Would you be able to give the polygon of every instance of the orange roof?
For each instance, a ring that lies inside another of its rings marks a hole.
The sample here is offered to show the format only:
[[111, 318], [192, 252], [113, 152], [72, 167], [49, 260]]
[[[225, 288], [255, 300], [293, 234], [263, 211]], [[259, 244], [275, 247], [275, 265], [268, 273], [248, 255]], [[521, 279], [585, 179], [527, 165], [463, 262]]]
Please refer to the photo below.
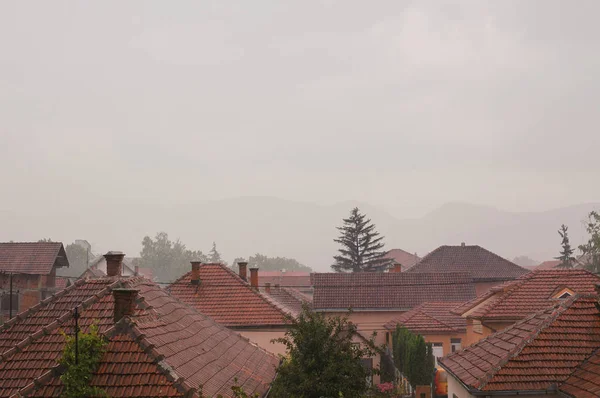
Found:
[[462, 350], [439, 359], [439, 364], [471, 390], [481, 391], [524, 392], [540, 392], [550, 390], [566, 381], [577, 368], [600, 348], [600, 312], [597, 306], [598, 296], [574, 296], [532, 315], [508, 328], [494, 334]]
[[175, 297], [205, 314], [210, 316], [216, 321], [229, 327], [266, 326], [283, 325], [287, 324], [284, 311], [268, 300], [230, 269], [222, 264], [201, 264], [200, 269], [200, 285], [191, 285], [191, 272], [187, 273], [167, 287], [168, 291]]
[[11, 242], [9, 243], [0, 243], [0, 272], [5, 272], [27, 274], [32, 274], [45, 275], [50, 274], [54, 266], [62, 267], [64, 266], [68, 267], [69, 265], [62, 243], [58, 242]]
[[446, 302], [426, 302], [404, 313], [397, 318], [385, 324], [385, 328], [392, 331], [395, 330], [398, 324], [403, 326], [415, 333], [422, 334], [449, 333], [458, 333], [466, 331], [466, 319], [457, 314], [453, 314], [451, 311], [458, 303]]
[[[278, 359], [237, 334], [170, 296], [156, 284], [142, 277], [106, 278], [81, 280], [0, 326], [0, 397], [8, 397], [17, 394], [28, 397], [60, 397], [62, 387], [57, 359], [61, 356], [64, 345], [63, 331], [72, 335], [74, 325], [73, 308], [79, 305], [79, 325], [85, 332], [92, 322], [97, 322], [101, 334], [109, 340], [108, 349], [90, 383], [105, 389], [108, 395], [114, 398], [137, 397], [198, 397], [201, 393], [205, 396], [232, 395], [231, 386], [237, 381], [249, 393], [264, 394], [274, 377]], [[134, 314], [115, 323], [113, 319], [114, 307], [113, 291], [117, 288], [133, 288], [139, 291]]]
[[492, 288], [483, 295], [460, 307], [462, 315], [478, 305], [482, 305], [467, 316], [468, 317], [485, 320], [516, 320], [521, 319], [552, 304], [556, 294], [563, 289], [570, 289], [573, 293], [586, 294], [595, 294], [595, 284], [600, 283], [600, 278], [586, 270], [576, 269], [552, 269], [548, 270], [533, 271], [516, 280]]

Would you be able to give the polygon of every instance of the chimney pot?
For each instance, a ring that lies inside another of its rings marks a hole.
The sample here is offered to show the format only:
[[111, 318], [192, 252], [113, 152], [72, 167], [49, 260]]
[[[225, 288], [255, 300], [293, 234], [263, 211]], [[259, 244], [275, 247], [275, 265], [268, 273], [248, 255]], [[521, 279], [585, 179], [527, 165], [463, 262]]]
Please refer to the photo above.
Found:
[[104, 255], [107, 265], [107, 276], [112, 277], [120, 277], [122, 274], [122, 262], [125, 255], [124, 253], [117, 251], [110, 251]]
[[242, 261], [243, 262], [238, 262], [239, 272], [239, 276], [245, 281], [247, 281], [247, 268], [248, 262]]
[[138, 295], [138, 290], [129, 288], [116, 288], [112, 290], [114, 301], [114, 322], [116, 323], [126, 316], [130, 316], [134, 314], [135, 310], [135, 301]]
[[200, 283], [200, 269], [201, 261], [191, 261], [191, 284], [195, 285], [199, 285]]
[[394, 265], [393, 272], [397, 273], [401, 273], [402, 271], [402, 266], [401, 264], [396, 262]]
[[466, 245], [465, 242], [462, 242], [461, 245], [463, 247], [467, 246]]
[[266, 282], [265, 285], [265, 292], [268, 294], [272, 293], [271, 292], [271, 284], [270, 282]]
[[136, 277], [137, 276], [139, 275], [139, 267], [137, 264], [134, 269], [134, 273]]
[[250, 284], [252, 288], [257, 289], [258, 289], [258, 274], [259, 268], [257, 267], [251, 267], [250, 270]]

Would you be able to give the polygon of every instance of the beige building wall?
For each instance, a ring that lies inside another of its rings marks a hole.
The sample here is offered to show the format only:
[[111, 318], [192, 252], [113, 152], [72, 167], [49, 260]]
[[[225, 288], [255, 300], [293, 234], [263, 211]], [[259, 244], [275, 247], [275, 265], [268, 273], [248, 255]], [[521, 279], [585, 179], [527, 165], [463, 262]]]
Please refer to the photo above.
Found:
[[234, 330], [239, 334], [249, 339], [249, 340], [267, 351], [272, 353], [276, 355], [286, 355], [286, 347], [281, 343], [271, 343], [271, 340], [274, 339], [280, 338], [285, 336], [285, 330]]

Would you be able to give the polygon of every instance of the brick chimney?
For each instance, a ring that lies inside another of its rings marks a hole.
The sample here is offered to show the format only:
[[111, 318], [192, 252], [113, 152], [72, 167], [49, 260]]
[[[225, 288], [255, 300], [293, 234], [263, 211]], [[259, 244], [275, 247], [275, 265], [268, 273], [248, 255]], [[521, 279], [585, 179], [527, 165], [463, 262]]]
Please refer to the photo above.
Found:
[[465, 247], [466, 246], [465, 242], [461, 242], [461, 247]]
[[134, 268], [134, 275], [137, 276], [139, 275], [139, 267], [137, 264]]
[[247, 281], [247, 267], [248, 263], [246, 262], [238, 262], [239, 272], [239, 276], [245, 281]]
[[250, 284], [252, 288], [257, 289], [258, 289], [258, 274], [259, 268], [257, 267], [251, 267], [250, 270]]
[[401, 273], [402, 271], [402, 265], [400, 264], [401, 263], [395, 262], [393, 267], [392, 272], [397, 273]]
[[270, 282], [266, 282], [265, 285], [265, 292], [268, 294], [272, 293], [271, 292], [271, 286]]
[[126, 316], [130, 316], [134, 314], [135, 308], [135, 301], [138, 294], [138, 290], [129, 288], [116, 288], [112, 290], [114, 301], [114, 322], [116, 323]]
[[125, 255], [124, 253], [116, 251], [110, 251], [104, 255], [107, 265], [107, 276], [114, 277], [120, 277], [122, 274], [122, 262]]
[[200, 269], [201, 261], [191, 261], [191, 284], [195, 285], [199, 285], [200, 283]]

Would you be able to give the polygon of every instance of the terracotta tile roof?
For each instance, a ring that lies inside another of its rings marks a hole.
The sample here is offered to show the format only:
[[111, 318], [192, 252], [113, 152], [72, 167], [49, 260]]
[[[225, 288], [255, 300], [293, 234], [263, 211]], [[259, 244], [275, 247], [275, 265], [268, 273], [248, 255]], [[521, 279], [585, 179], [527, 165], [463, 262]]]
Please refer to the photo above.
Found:
[[[92, 384], [105, 387], [110, 397], [187, 397], [201, 389], [204, 396], [231, 395], [235, 377], [247, 392], [264, 394], [274, 377], [278, 359], [240, 336], [170, 296], [157, 285], [141, 277], [80, 280], [0, 327], [0, 397], [7, 397], [19, 393], [23, 396], [58, 397], [62, 391], [61, 383], [56, 374], [59, 370], [56, 362], [62, 352], [64, 341], [61, 331], [73, 333], [72, 309], [79, 304], [81, 317], [78, 323], [85, 331], [92, 322], [97, 322], [101, 333], [110, 340], [108, 350], [92, 380]], [[115, 324], [113, 319], [114, 309], [113, 289], [122, 287], [139, 289], [135, 313]]]
[[482, 391], [544, 391], [550, 389], [553, 384], [559, 384], [567, 380], [575, 368], [600, 348], [600, 313], [597, 307], [598, 296], [574, 296], [537, 313], [460, 351], [449, 355], [439, 360], [440, 365], [470, 389]]
[[309, 296], [293, 288], [275, 288], [271, 287], [269, 293], [262, 289], [262, 294], [276, 303], [283, 310], [293, 316], [297, 316], [302, 310], [303, 303], [306, 303], [312, 306], [312, 297]]
[[263, 286], [267, 283], [271, 283], [271, 287], [278, 283], [282, 287], [310, 287], [311, 283], [310, 272], [292, 272], [270, 271], [259, 271], [259, 286]]
[[598, 349], [595, 353], [578, 367], [565, 382], [561, 385], [560, 390], [568, 396], [575, 398], [594, 398], [600, 396], [600, 352]]
[[559, 264], [560, 266], [561, 261], [557, 260], [548, 260], [550, 261], [545, 261], [533, 268], [536, 270], [540, 270], [551, 269], [556, 268]]
[[205, 314], [210, 316], [219, 323], [229, 327], [266, 326], [281, 326], [287, 323], [285, 317], [286, 313], [271, 302], [258, 292], [253, 290], [248, 283], [243, 280], [229, 268], [221, 264], [201, 264], [200, 269], [200, 285], [191, 285], [191, 272], [189, 272], [168, 286], [168, 291], [175, 297]]
[[415, 265], [422, 259], [415, 254], [412, 254], [401, 249], [392, 249], [386, 253], [384, 257], [391, 259], [398, 263], [402, 265], [402, 271], [408, 270]]
[[59, 290], [63, 289], [71, 285], [72, 283], [70, 278], [66, 277], [56, 277], [55, 280], [55, 288]]
[[426, 302], [404, 313], [400, 316], [384, 325], [386, 329], [393, 331], [399, 323], [403, 326], [415, 333], [422, 334], [451, 333], [461, 333], [466, 331], [466, 319], [458, 315], [452, 313], [451, 310], [458, 304], [450, 302]]
[[406, 272], [412, 273], [429, 272], [470, 272], [475, 282], [482, 282], [503, 281], [515, 279], [525, 274], [529, 271], [479, 246], [476, 245], [472, 246], [441, 246], [436, 249], [427, 255], [416, 265]]
[[484, 320], [516, 320], [521, 319], [552, 304], [557, 294], [563, 289], [567, 289], [576, 294], [595, 294], [595, 284], [600, 283], [600, 278], [586, 270], [574, 269], [569, 270], [557, 269], [533, 271], [516, 280], [492, 288], [482, 296], [461, 307], [463, 314], [478, 305], [475, 310], [468, 314], [469, 317]]
[[313, 308], [320, 310], [347, 310], [350, 306], [355, 310], [364, 310], [371, 309], [406, 310], [428, 301], [463, 302], [475, 298], [475, 288], [469, 273], [405, 273], [313, 273], [314, 290], [313, 301]]
[[[0, 272], [9, 272], [16, 273], [46, 275], [51, 272], [55, 264], [60, 267], [69, 265], [62, 243], [58, 242], [20, 242], [12, 243], [0, 243]], [[57, 256], [61, 256], [58, 260]]]

